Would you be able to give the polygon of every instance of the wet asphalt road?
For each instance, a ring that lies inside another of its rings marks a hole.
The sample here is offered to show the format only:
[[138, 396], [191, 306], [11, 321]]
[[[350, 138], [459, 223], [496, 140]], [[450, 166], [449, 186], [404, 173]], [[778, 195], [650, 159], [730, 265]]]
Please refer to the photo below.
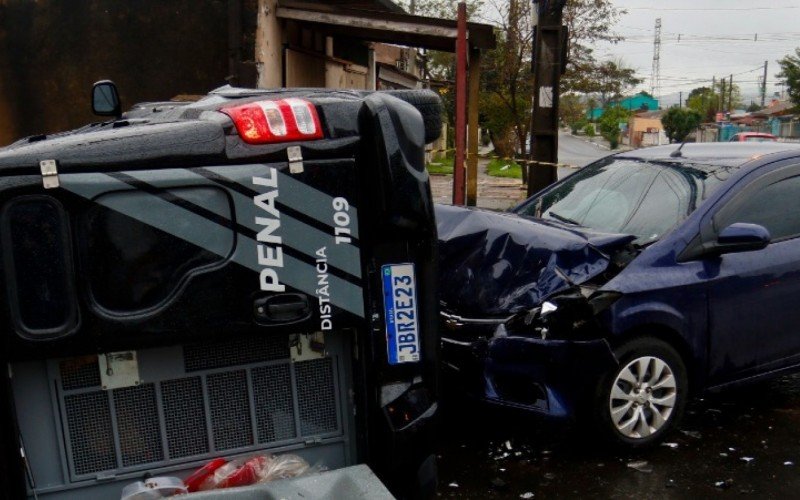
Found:
[[682, 425], [665, 440], [671, 444], [635, 452], [621, 452], [593, 442], [572, 426], [547, 422], [513, 411], [482, 408], [474, 403], [451, 403], [445, 407], [444, 432], [439, 458], [440, 496], [454, 498], [699, 498], [735, 495], [759, 498], [796, 498], [800, 496], [800, 374], [746, 388], [715, 395], [689, 403]]
[[613, 153], [597, 145], [589, 142], [580, 137], [575, 137], [561, 130], [559, 132], [559, 142], [558, 155], [559, 163], [562, 163], [582, 167], [598, 159]]

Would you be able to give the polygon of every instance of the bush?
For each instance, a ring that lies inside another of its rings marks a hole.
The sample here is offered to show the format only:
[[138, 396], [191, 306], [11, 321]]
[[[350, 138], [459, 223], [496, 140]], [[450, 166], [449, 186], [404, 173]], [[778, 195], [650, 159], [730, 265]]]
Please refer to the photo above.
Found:
[[588, 123], [585, 119], [581, 119], [581, 120], [576, 121], [569, 125], [571, 130], [572, 134], [576, 134], [580, 131], [584, 129]]
[[671, 142], [680, 142], [684, 140], [688, 134], [699, 127], [701, 120], [701, 115], [696, 110], [674, 107], [671, 108], [662, 116], [661, 121], [667, 136]]
[[631, 113], [627, 110], [619, 106], [613, 106], [605, 109], [599, 123], [600, 132], [603, 138], [608, 141], [611, 149], [615, 149], [619, 146], [620, 132], [620, 124], [627, 121]]
[[593, 137], [596, 135], [594, 123], [588, 123], [583, 127], [583, 131], [585, 135], [589, 137]]

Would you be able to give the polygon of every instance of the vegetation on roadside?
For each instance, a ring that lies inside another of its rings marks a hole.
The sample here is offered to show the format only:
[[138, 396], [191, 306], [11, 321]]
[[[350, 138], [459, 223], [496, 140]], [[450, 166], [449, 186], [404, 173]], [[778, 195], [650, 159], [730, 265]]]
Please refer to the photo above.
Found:
[[599, 123], [599, 130], [602, 137], [608, 141], [611, 149], [615, 149], [619, 146], [620, 134], [620, 124], [626, 122], [632, 113], [620, 106], [612, 106], [605, 109]]
[[522, 179], [522, 169], [519, 164], [511, 160], [495, 159], [491, 159], [487, 166], [487, 171], [488, 175], [496, 177], [513, 178]]
[[698, 128], [701, 122], [702, 118], [700, 113], [694, 109], [684, 108], [672, 107], [662, 116], [661, 120], [666, 134], [670, 142], [682, 142], [690, 132]]
[[426, 167], [430, 175], [453, 175], [453, 168], [454, 160], [453, 156], [449, 156], [436, 159], [427, 164]]

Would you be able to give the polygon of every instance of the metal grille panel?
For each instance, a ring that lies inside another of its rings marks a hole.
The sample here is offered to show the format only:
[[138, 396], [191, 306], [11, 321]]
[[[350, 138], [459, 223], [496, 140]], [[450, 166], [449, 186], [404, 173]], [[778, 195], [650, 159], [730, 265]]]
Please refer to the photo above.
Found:
[[249, 391], [247, 387], [247, 373], [243, 370], [208, 375], [207, 384], [212, 425], [214, 446], [216, 450], [225, 450], [247, 446], [253, 444]]
[[82, 475], [116, 468], [116, 456], [110, 407], [107, 392], [92, 392], [67, 396], [64, 400], [75, 474]]
[[257, 368], [252, 371], [252, 377], [254, 394], [253, 396], [256, 414], [258, 438], [258, 443], [266, 443], [296, 437], [290, 368], [288, 364], [282, 364]]
[[124, 467], [160, 461], [164, 458], [161, 439], [155, 387], [152, 383], [139, 386], [113, 390], [114, 403], [121, 451], [122, 463]]
[[61, 377], [62, 387], [65, 390], [71, 390], [95, 387], [99, 387], [101, 384], [98, 360], [96, 356], [87, 356], [85, 357], [73, 358], [65, 360], [59, 363], [59, 369]]
[[295, 371], [301, 431], [303, 436], [332, 432], [338, 429], [332, 361], [330, 357], [316, 360], [295, 363]]
[[207, 453], [209, 450], [206, 423], [206, 414], [203, 399], [202, 383], [200, 377], [188, 378], [161, 382], [162, 399], [169, 454], [171, 458], [180, 458]]
[[278, 335], [268, 337], [248, 337], [215, 343], [198, 345], [188, 345], [184, 347], [184, 360], [186, 372], [206, 370], [289, 358], [288, 335]]
[[271, 443], [290, 444], [302, 442], [308, 436], [334, 437], [334, 433], [341, 430], [337, 370], [340, 365], [332, 357], [292, 363], [289, 357], [287, 336], [226, 342], [184, 349], [183, 370], [175, 366], [174, 348], [162, 348], [140, 352], [141, 377], [148, 383], [101, 392], [97, 356], [57, 361], [50, 368], [56, 377], [62, 426], [70, 462], [71, 481], [82, 481], [95, 474], [117, 474], [138, 471], [154, 471], [162, 465], [218, 456], [223, 452], [242, 452], [268, 448]]

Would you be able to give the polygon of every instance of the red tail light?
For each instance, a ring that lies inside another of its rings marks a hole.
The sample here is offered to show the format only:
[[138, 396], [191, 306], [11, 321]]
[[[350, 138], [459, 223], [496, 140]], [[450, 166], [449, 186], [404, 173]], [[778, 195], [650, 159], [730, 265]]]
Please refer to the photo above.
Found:
[[232, 119], [242, 140], [250, 144], [260, 144], [312, 140], [323, 138], [323, 133], [315, 106], [306, 100], [294, 98], [260, 101], [219, 109]]

